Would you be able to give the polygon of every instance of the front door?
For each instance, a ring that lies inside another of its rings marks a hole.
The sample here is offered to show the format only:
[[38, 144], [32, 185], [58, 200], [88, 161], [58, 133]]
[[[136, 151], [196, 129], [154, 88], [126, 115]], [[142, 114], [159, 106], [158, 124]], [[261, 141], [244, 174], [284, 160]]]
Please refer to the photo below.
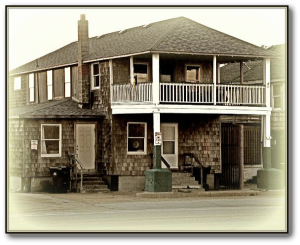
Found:
[[[161, 124], [162, 136], [162, 156], [168, 163], [172, 169], [177, 169], [178, 167], [178, 124], [175, 124], [168, 123], [164, 124]], [[162, 161], [162, 168], [166, 168], [165, 164]]]
[[95, 124], [76, 124], [76, 155], [78, 159], [83, 165], [86, 170], [94, 170], [95, 168]]

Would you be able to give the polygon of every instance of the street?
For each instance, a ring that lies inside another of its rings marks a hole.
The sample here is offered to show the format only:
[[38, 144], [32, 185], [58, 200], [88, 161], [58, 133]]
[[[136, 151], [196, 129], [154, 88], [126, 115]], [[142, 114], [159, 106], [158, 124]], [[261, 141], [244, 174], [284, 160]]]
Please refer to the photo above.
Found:
[[229, 197], [210, 197], [171, 199], [155, 199], [137, 198], [134, 193], [123, 195], [118, 193], [94, 194], [80, 194], [70, 193], [66, 194], [30, 193], [11, 193], [9, 197], [8, 216], [8, 230], [12, 232], [24, 231], [47, 232], [75, 231], [98, 232], [108, 232], [113, 231], [117, 232], [128, 231], [145, 232], [149, 231], [162, 232], [179, 232], [191, 231], [195, 232], [226, 231], [240, 232], [245, 231], [286, 231], [286, 213], [285, 198], [281, 196], [251, 196]]

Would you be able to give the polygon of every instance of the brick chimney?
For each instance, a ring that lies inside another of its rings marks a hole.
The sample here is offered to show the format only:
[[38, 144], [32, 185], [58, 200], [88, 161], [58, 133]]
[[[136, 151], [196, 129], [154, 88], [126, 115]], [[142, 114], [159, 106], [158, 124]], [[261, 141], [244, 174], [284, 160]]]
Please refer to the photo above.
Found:
[[78, 98], [79, 102], [78, 106], [82, 108], [84, 107], [88, 107], [89, 105], [89, 96], [90, 90], [89, 73], [90, 75], [89, 69], [89, 65], [87, 64], [83, 64], [83, 61], [85, 57], [89, 54], [89, 41], [88, 26], [88, 22], [85, 18], [85, 17], [84, 13], [80, 15], [80, 19], [78, 22]]

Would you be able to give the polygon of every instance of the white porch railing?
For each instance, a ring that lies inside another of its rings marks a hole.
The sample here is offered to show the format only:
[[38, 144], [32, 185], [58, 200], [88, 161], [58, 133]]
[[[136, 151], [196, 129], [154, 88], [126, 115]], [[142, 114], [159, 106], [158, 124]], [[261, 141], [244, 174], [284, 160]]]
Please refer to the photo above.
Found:
[[112, 97], [112, 102], [152, 102], [153, 98], [152, 93], [152, 83], [139, 83], [141, 84], [134, 85], [134, 86], [130, 84], [113, 84], [111, 89], [112, 89], [111, 95]]
[[209, 103], [213, 103], [213, 84], [196, 84], [174, 83], [160, 83], [160, 102], [171, 103], [204, 103], [202, 104]]
[[265, 86], [251, 85], [222, 85], [218, 84], [217, 87], [216, 102], [217, 104], [232, 105], [265, 105]]

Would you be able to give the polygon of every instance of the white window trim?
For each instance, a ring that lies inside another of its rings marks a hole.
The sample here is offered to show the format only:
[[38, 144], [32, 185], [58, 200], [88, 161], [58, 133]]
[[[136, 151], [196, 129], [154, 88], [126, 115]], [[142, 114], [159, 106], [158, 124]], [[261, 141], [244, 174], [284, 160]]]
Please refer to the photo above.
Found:
[[[272, 87], [272, 110], [275, 111], [279, 111], [284, 110], [284, 84], [282, 83], [273, 83], [271, 87]], [[274, 102], [274, 98], [278, 98], [279, 96], [281, 99], [281, 106], [280, 108], [276, 108], [274, 107], [275, 103]], [[280, 88], [280, 95], [278, 95], [274, 96], [274, 84], [276, 87], [276, 85], [278, 86], [279, 84]]]
[[[35, 100], [35, 78], [34, 73], [30, 73], [32, 74], [29, 74], [29, 102], [34, 102]], [[32, 89], [33, 91], [31, 94]]]
[[42, 141], [45, 140], [56, 140], [57, 142], [57, 139], [42, 139], [42, 134], [43, 126], [59, 126], [59, 153], [57, 154], [42, 154], [41, 152], [41, 157], [61, 157], [62, 147], [62, 124], [41, 124], [41, 151], [42, 153]]
[[[92, 63], [91, 66], [91, 90], [93, 90], [100, 89], [101, 79], [100, 64], [99, 62], [95, 62], [95, 63]], [[98, 65], [99, 73], [100, 74], [95, 76], [94, 73], [94, 68], [93, 68], [96, 63]], [[94, 77], [98, 76], [99, 76], [99, 86], [94, 86]]]
[[[187, 82], [191, 82], [195, 83], [199, 82], [200, 84], [201, 80], [201, 76], [200, 76], [201, 74], [201, 65], [199, 64], [185, 64], [185, 81]], [[200, 68], [199, 71], [199, 75], [198, 73], [199, 80], [193, 81], [189, 81], [187, 78], [187, 66], [193, 66], [198, 67]]]
[[[146, 65], [147, 67], [147, 71], [146, 82], [149, 82], [149, 63], [147, 62], [134, 62], [133, 67], [134, 69], [134, 65]], [[135, 71], [133, 71], [134, 73], [134, 77], [136, 75]]]
[[[127, 143], [126, 141], [127, 151], [127, 155], [146, 155], [147, 153], [147, 123], [145, 122], [127, 122], [127, 137], [126, 139]], [[144, 138], [144, 151], [142, 152], [132, 152], [128, 151], [128, 147], [129, 131], [129, 124], [144, 124], [145, 126], [145, 136], [143, 137], [130, 137], [133, 138]]]
[[[48, 70], [47, 73], [47, 99], [49, 100], [53, 100], [53, 70]], [[51, 87], [51, 90], [48, 88]], [[51, 80], [51, 84], [50, 82]], [[52, 79], [49, 79], [50, 78]]]
[[[64, 70], [65, 74], [64, 90], [64, 94], [65, 98], [68, 98], [72, 96], [72, 92], [71, 89], [72, 89], [71, 82], [71, 69], [70, 67], [66, 67]], [[66, 87], [69, 86], [70, 88], [69, 90], [70, 92], [69, 96], [66, 95], [66, 90], [67, 92]], [[69, 81], [65, 78], [67, 78], [66, 74], [69, 74]]]
[[[19, 90], [21, 90], [22, 87], [21, 82], [21, 76], [17, 76], [19, 77], [14, 77], [14, 91]], [[17, 88], [16, 89], [16, 84], [18, 84]]]

